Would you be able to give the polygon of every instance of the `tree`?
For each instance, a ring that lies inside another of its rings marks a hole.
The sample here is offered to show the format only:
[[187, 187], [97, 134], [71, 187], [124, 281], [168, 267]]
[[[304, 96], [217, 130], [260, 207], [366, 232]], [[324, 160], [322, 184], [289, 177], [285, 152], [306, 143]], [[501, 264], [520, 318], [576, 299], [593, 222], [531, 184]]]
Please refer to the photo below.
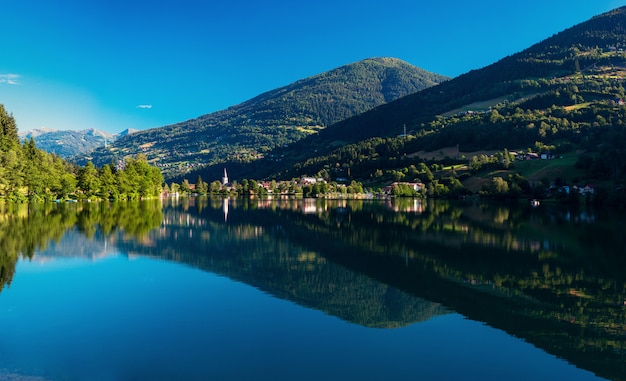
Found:
[[482, 193], [489, 196], [497, 198], [506, 198], [509, 194], [509, 185], [506, 180], [500, 177], [493, 177], [491, 183], [487, 187], [486, 192]]
[[179, 188], [181, 193], [188, 194], [191, 192], [191, 186], [188, 180], [186, 179], [185, 178], [181, 184], [180, 183], [180, 188]]
[[250, 187], [249, 186], [249, 182], [247, 179], [243, 179], [241, 182], [239, 187], [237, 187], [237, 192], [242, 195], [244, 194], [248, 194], [249, 192]]
[[90, 160], [84, 167], [79, 170], [78, 178], [77, 182], [78, 188], [84, 194], [85, 198], [90, 198], [97, 194], [99, 190], [100, 184], [97, 171], [92, 162]]
[[64, 199], [68, 198], [70, 194], [74, 193], [76, 191], [77, 183], [76, 177], [70, 173], [63, 174], [60, 182], [61, 186], [58, 192], [57, 197], [60, 199]]
[[419, 176], [418, 176], [423, 183], [429, 183], [434, 180], [434, 176], [432, 172], [424, 162], [420, 162], [418, 165]]
[[107, 199], [111, 198], [118, 199], [118, 189], [111, 165], [105, 165], [99, 170], [100, 190], [100, 194], [102, 198]]
[[16, 148], [19, 144], [18, 128], [14, 118], [12, 114], [7, 113], [3, 104], [0, 104], [0, 151], [7, 152], [8, 150]]
[[508, 150], [508, 149], [505, 148], [503, 153], [502, 164], [504, 169], [508, 169], [511, 165], [511, 156]]
[[363, 189], [362, 184], [357, 182], [353, 180], [347, 188], [347, 192], [351, 194], [359, 194], [363, 193]]
[[418, 191], [417, 193], [412, 187], [407, 184], [401, 184], [403, 183], [399, 184], [394, 184], [393, 188], [392, 189], [392, 194], [397, 197], [413, 197], [418, 195]]
[[249, 181], [249, 193], [252, 194], [256, 194], [260, 193], [259, 187], [260, 188], [262, 188], [258, 183], [256, 180], [252, 179], [250, 180]]
[[126, 166], [124, 171], [128, 173], [129, 180], [132, 185], [133, 191], [139, 198], [152, 197], [158, 196], [162, 192], [163, 177], [160, 171], [155, 167], [148, 164], [146, 155], [140, 154], [133, 158], [126, 159]]
[[195, 189], [197, 193], [201, 195], [205, 195], [208, 193], [209, 189], [209, 185], [205, 182], [202, 180], [201, 176], [198, 176], [198, 178], [196, 182], [196, 187]]
[[24, 171], [24, 184], [27, 188], [27, 196], [31, 199], [36, 195], [41, 195], [45, 192], [43, 174], [43, 161], [42, 159], [43, 153], [37, 149], [33, 138], [32, 137], [23, 145]]
[[23, 169], [24, 162], [21, 158], [21, 150], [17, 151], [12, 149], [3, 154], [2, 166], [4, 169], [4, 175], [0, 180], [0, 184], [2, 184], [6, 195], [11, 197], [11, 199], [16, 200], [21, 199], [20, 191], [20, 187], [22, 187], [24, 178]]
[[219, 194], [221, 190], [222, 186], [221, 182], [218, 180], [214, 180], [216, 181], [211, 182], [209, 189], [210, 193], [213, 194]]
[[58, 198], [62, 191], [62, 179], [65, 174], [69, 174], [74, 177], [71, 166], [58, 156], [51, 154], [44, 154], [43, 157], [44, 165], [46, 169], [43, 172], [44, 187], [46, 190], [46, 197], [50, 199]]
[[118, 198], [123, 199], [132, 199], [133, 191], [133, 186], [130, 179], [127, 170], [120, 170], [115, 173], [115, 178], [117, 186], [117, 190]]

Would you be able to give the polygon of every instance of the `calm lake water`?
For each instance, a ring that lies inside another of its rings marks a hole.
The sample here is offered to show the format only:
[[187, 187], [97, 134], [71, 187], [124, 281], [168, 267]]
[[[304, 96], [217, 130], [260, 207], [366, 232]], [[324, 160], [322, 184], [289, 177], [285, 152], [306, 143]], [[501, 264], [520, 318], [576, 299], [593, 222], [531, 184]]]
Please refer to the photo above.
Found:
[[545, 206], [540, 207], [402, 200], [393, 201], [194, 199], [134, 203], [70, 204], [0, 207], [0, 380], [552, 380], [626, 380], [626, 215], [615, 212]]

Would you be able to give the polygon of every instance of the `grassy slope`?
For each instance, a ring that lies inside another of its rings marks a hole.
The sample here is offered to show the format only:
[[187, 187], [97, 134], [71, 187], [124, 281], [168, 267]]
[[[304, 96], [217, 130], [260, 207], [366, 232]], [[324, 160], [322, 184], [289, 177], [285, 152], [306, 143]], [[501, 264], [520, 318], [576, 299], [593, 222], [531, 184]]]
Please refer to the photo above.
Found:
[[[572, 153], [559, 158], [548, 160], [515, 161], [509, 170], [492, 170], [481, 172], [463, 181], [463, 185], [469, 190], [473, 192], [477, 192], [481, 190], [484, 184], [488, 183], [495, 177], [501, 177], [505, 179], [511, 174], [518, 173], [528, 179], [532, 186], [541, 183], [542, 179], [547, 179], [552, 180], [556, 178], [561, 178], [568, 184], [575, 184], [575, 180], [579, 180], [584, 178], [584, 173], [574, 166], [580, 154]], [[487, 152], [473, 152], [471, 153], [461, 153], [468, 157], [477, 156]]]
[[477, 112], [481, 112], [490, 110], [491, 108], [503, 103], [508, 102], [522, 102], [531, 98], [544, 94], [544, 93], [534, 92], [530, 93], [526, 93], [522, 95], [514, 94], [505, 95], [500, 97], [483, 101], [471, 103], [457, 108], [444, 113], [440, 116], [448, 117], [453, 116], [460, 113], [471, 112], [469, 111]]
[[553, 179], [559, 177], [568, 183], [572, 183], [573, 179], [579, 179], [583, 177], [584, 173], [576, 168], [575, 169], [575, 164], [578, 159], [579, 154], [574, 153], [564, 155], [560, 158], [549, 160], [519, 161], [515, 163], [515, 170], [528, 179], [531, 183], [535, 182], [539, 182], [544, 178]]

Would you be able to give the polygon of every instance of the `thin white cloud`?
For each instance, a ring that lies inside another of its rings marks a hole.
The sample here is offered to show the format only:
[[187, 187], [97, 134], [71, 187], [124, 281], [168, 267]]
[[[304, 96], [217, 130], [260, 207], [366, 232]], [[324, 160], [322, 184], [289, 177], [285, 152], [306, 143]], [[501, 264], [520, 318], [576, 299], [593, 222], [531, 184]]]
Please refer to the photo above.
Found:
[[19, 85], [21, 76], [17, 74], [0, 74], [0, 84], [17, 85]]
[[152, 109], [153, 106], [150, 104], [142, 104], [137, 106], [136, 107], [136, 108], [143, 109]]

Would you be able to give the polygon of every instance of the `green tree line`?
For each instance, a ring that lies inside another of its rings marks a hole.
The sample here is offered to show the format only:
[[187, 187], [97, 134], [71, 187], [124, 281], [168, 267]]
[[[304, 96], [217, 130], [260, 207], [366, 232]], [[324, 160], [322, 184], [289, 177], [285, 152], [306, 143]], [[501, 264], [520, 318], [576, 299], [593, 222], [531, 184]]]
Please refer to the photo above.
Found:
[[39, 201], [48, 201], [62, 199], [87, 199], [91, 200], [102, 199], [131, 200], [158, 196], [161, 192], [163, 177], [159, 169], [149, 164], [145, 156], [139, 155], [133, 158], [127, 158], [123, 163], [105, 165], [98, 169], [90, 161], [82, 167], [72, 164], [53, 154], [45, 152], [37, 148], [33, 139], [23, 142], [19, 141], [17, 125], [14, 117], [5, 110], [4, 106], [0, 103], [0, 198], [14, 202]]
[[362, 183], [353, 180], [349, 183], [339, 183], [335, 181], [326, 181], [327, 179], [322, 179], [313, 183], [304, 182], [299, 179], [280, 181], [273, 180], [265, 182], [261, 182], [253, 179], [244, 179], [240, 181], [234, 181], [226, 186], [218, 180], [208, 183], [203, 180], [199, 175], [194, 185], [185, 179], [181, 184], [173, 182], [169, 185], [165, 183], [164, 192], [171, 194], [226, 196], [256, 196], [283, 195], [311, 197], [318, 197], [331, 195], [357, 195], [366, 193]]

